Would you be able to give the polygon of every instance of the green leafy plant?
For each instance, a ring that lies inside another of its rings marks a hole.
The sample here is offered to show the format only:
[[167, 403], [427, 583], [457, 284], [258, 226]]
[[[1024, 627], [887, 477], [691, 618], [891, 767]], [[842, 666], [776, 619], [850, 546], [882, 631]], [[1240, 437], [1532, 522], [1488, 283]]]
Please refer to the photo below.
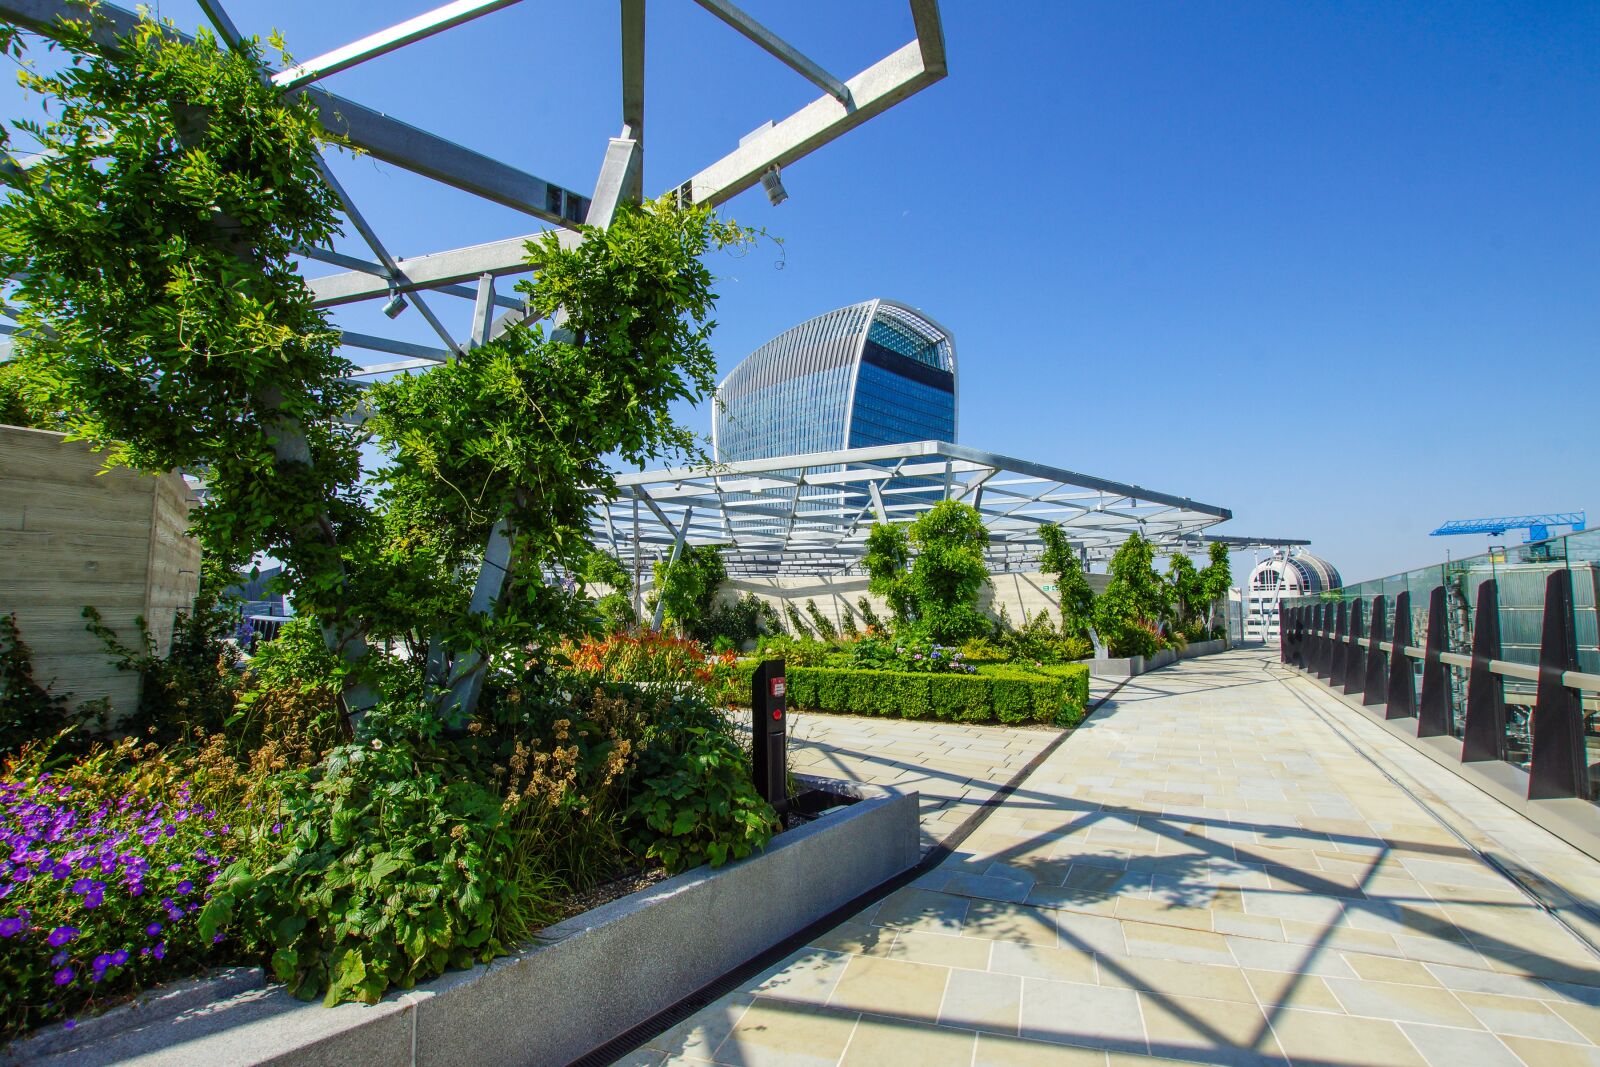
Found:
[[941, 501], [906, 528], [877, 522], [869, 534], [863, 563], [868, 572], [870, 592], [886, 597], [894, 611], [898, 628], [913, 624], [919, 632], [936, 641], [947, 644], [988, 633], [992, 626], [976, 607], [978, 594], [988, 581], [983, 552], [989, 540], [977, 510], [959, 501]]
[[1094, 601], [1093, 611], [1096, 630], [1107, 644], [1113, 656], [1151, 655], [1162, 646], [1161, 624], [1168, 608], [1165, 587], [1153, 564], [1153, 548], [1149, 541], [1134, 533], [1119, 547], [1109, 563], [1110, 578], [1106, 589]]
[[877, 631], [884, 634], [888, 633], [889, 627], [877, 614], [866, 596], [860, 596], [857, 600], [857, 607], [869, 631]]
[[86, 720], [71, 713], [66, 695], [52, 693], [35, 679], [31, 650], [22, 639], [15, 614], [0, 615], [0, 755], [15, 753], [29, 743], [62, 736], [55, 744], [61, 752], [80, 751], [87, 746]]
[[599, 550], [591, 550], [584, 559], [577, 573], [586, 590], [593, 586], [604, 586], [608, 590], [596, 599], [594, 606], [604, 632], [611, 633], [636, 625], [637, 617], [632, 604], [633, 581], [627, 570], [615, 556]]
[[663, 618], [683, 635], [693, 634], [711, 612], [718, 590], [728, 575], [717, 546], [683, 546], [676, 560], [656, 562], [653, 572], [657, 597], [664, 606]]
[[[867, 538], [862, 564], [869, 576], [869, 589], [872, 593], [884, 597], [897, 625], [913, 621], [916, 607], [914, 593], [907, 571], [910, 559], [910, 543], [904, 526], [890, 523], [874, 523]], [[870, 623], [876, 618], [863, 596], [861, 600], [864, 615]]]
[[834, 623], [823, 614], [812, 599], [808, 598], [805, 607], [805, 611], [815, 628], [817, 635], [823, 640], [829, 642], [837, 641], [839, 635], [838, 630]]
[[1044, 545], [1040, 561], [1041, 572], [1056, 576], [1057, 599], [1061, 616], [1061, 632], [1065, 635], [1083, 635], [1091, 624], [1093, 595], [1081, 560], [1058, 525], [1049, 523], [1040, 525], [1038, 532]]
[[718, 866], [763, 848], [780, 826], [770, 805], [755, 792], [746, 750], [725, 720], [707, 705], [677, 705], [678, 721], [668, 721], [655, 730], [641, 755], [639, 779], [627, 816], [636, 827], [635, 844], [644, 854], [659, 861], [674, 874], [704, 864]]
[[806, 621], [792, 603], [786, 601], [784, 605], [784, 612], [794, 636], [802, 640], [816, 640], [817, 636]]

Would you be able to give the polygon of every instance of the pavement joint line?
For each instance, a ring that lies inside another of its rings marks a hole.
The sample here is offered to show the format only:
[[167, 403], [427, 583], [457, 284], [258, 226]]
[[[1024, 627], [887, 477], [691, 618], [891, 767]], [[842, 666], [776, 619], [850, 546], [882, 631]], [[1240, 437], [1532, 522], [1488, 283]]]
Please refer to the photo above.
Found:
[[[1297, 672], [1291, 672], [1280, 666], [1276, 680], [1304, 706], [1319, 718], [1339, 738], [1397, 789], [1406, 795], [1436, 823], [1487, 866], [1513, 885], [1534, 905], [1559, 924], [1594, 956], [1600, 960], [1600, 948], [1570, 923], [1533, 888], [1507, 866], [1484, 852], [1411, 789], [1403, 784], [1371, 755], [1355, 742], [1343, 728], [1320, 709], [1294, 686], [1289, 685], [1289, 679], [1305, 677]], [[1267, 663], [1264, 668], [1271, 672], [1272, 664]]]
[[[832, 911], [763, 952], [569, 1064], [569, 1067], [603, 1067], [642, 1047], [644, 1043], [742, 986], [745, 982], [864, 909], [936, 869], [995, 810], [1075, 732], [1076, 726], [1059, 732], [1037, 752], [1035, 756], [913, 866]], [[1092, 703], [1077, 725], [1083, 724], [1132, 679], [1124, 679]]]

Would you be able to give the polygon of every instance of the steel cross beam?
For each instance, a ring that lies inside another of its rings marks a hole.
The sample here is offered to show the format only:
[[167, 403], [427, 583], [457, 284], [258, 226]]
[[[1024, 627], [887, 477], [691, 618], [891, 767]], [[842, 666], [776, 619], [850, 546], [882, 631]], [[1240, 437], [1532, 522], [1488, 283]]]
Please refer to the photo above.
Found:
[[836, 99], [847, 108], [851, 106], [850, 91], [846, 85], [728, 0], [695, 0], [698, 4]]
[[273, 83], [285, 89], [293, 89], [350, 68], [361, 63], [515, 3], [520, 0], [456, 0], [442, 6], [272, 75]]
[[[936, 0], [913, 0], [912, 9], [919, 37], [844, 83], [854, 106], [848, 108], [831, 94], [822, 96], [786, 118], [748, 138], [730, 153], [675, 188], [681, 199], [716, 207], [757, 183], [762, 173], [775, 164], [786, 167], [945, 76], [944, 49]], [[542, 235], [534, 233], [495, 242], [400, 261], [400, 266], [418, 288], [476, 278], [480, 273], [513, 274], [536, 269], [527, 260], [526, 245]], [[388, 290], [360, 271], [317, 279], [310, 283], [319, 307], [385, 296]], [[624, 66], [625, 108], [628, 100], [628, 65]], [[0, 0], [1, 7], [21, 0]]]
[[[317, 106], [323, 127], [375, 158], [561, 227], [569, 227], [582, 220], [587, 209], [585, 197], [495, 159], [311, 84], [301, 89]], [[48, 37], [52, 24], [62, 18], [90, 22], [94, 41], [102, 47], [114, 47], [117, 38], [131, 32], [140, 19], [136, 13], [106, 2], [93, 6], [98, 19], [90, 18], [90, 6], [82, 0], [0, 0], [0, 17]], [[192, 36], [175, 32], [177, 39], [192, 43]]]

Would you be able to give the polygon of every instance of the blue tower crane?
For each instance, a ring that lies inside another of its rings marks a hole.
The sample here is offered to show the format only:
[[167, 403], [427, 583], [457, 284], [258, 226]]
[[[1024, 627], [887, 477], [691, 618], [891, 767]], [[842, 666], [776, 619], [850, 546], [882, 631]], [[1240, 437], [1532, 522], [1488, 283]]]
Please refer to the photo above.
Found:
[[1467, 534], [1483, 534], [1498, 536], [1511, 529], [1527, 529], [1528, 535], [1523, 543], [1532, 543], [1550, 538], [1550, 526], [1571, 526], [1573, 533], [1585, 530], [1586, 512], [1578, 511], [1530, 515], [1454, 520], [1446, 523], [1431, 532], [1431, 536]]

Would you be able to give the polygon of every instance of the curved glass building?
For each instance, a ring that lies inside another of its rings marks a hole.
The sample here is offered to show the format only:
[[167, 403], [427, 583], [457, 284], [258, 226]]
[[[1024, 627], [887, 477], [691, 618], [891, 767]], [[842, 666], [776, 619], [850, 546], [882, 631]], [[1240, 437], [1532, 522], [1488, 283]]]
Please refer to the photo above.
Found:
[[719, 386], [713, 416], [713, 448], [718, 461], [731, 462], [923, 440], [955, 442], [957, 388], [954, 343], [948, 331], [910, 306], [876, 298], [817, 316], [767, 342], [735, 367]]

